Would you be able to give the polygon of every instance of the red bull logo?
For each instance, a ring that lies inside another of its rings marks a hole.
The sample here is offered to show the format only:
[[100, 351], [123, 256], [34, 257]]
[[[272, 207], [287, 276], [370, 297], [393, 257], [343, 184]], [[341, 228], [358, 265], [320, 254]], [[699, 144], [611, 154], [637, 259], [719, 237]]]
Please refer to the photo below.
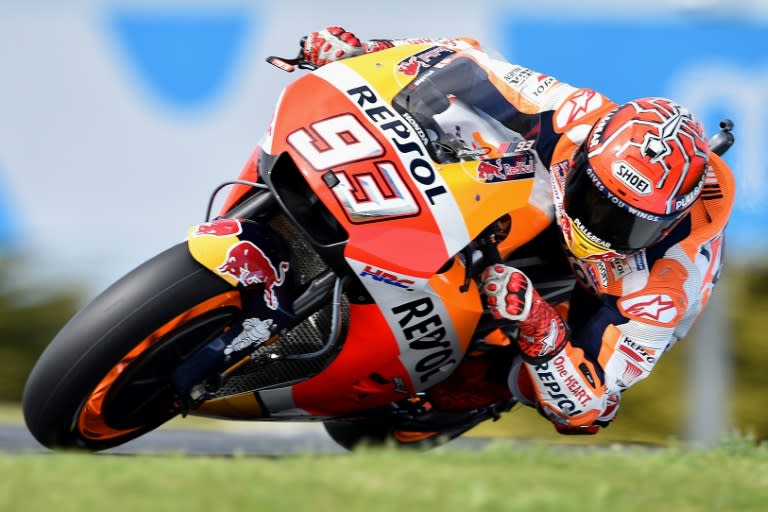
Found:
[[221, 236], [219, 237], [238, 235], [242, 232], [242, 227], [240, 221], [236, 219], [220, 219], [198, 225], [191, 235], [196, 237], [208, 235], [213, 236]]
[[484, 160], [479, 162], [477, 170], [478, 178], [486, 182], [494, 182], [507, 181], [526, 178], [533, 176], [535, 170], [533, 159], [526, 155], [522, 156], [506, 157], [492, 160]]
[[408, 59], [399, 63], [398, 71], [408, 76], [415, 76], [418, 72], [421, 66], [421, 62], [414, 55]]
[[478, 176], [481, 180], [488, 181], [504, 180], [505, 176], [502, 172], [501, 166], [494, 162], [488, 161], [481, 161], [478, 166]]
[[216, 269], [220, 273], [234, 277], [238, 282], [247, 287], [260, 283], [264, 284], [264, 296], [265, 302], [270, 309], [277, 310], [278, 302], [275, 289], [283, 284], [289, 266], [289, 262], [280, 262], [277, 271], [271, 261], [258, 246], [248, 241], [241, 241], [230, 248], [224, 262]]
[[397, 67], [398, 71], [408, 76], [416, 76], [422, 70], [433, 67], [440, 67], [440, 63], [446, 56], [454, 54], [454, 50], [441, 46], [437, 46], [421, 52], [406, 59], [400, 62]]

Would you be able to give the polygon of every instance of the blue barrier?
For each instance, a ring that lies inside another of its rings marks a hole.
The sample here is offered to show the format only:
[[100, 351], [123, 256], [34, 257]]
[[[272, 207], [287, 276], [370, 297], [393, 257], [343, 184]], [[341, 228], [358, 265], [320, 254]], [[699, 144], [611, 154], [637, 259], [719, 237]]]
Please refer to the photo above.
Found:
[[8, 192], [7, 193], [0, 173], [0, 249], [10, 246], [16, 237], [16, 232], [14, 220], [14, 216], [12, 214], [12, 208]]
[[546, 19], [510, 13], [500, 17], [496, 29], [499, 36], [497, 46], [508, 59], [554, 76], [573, 85], [595, 88], [620, 103], [640, 96], [665, 96], [674, 98], [687, 106], [701, 119], [709, 136], [715, 133], [722, 118], [729, 117], [735, 122], [736, 144], [726, 157], [737, 178], [737, 200], [728, 232], [732, 254], [747, 257], [761, 256], [768, 252], [768, 239], [762, 227], [768, 223], [768, 210], [763, 206], [768, 198], [768, 160], [763, 154], [763, 148], [768, 148], [768, 25], [739, 20], [711, 21], [703, 19], [685, 20], [673, 17], [651, 21], [564, 19]]

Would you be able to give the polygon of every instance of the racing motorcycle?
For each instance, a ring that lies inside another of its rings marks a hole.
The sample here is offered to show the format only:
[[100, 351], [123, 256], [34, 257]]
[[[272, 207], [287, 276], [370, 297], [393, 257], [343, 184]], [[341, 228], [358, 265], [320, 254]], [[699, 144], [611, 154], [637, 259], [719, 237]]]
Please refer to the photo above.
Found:
[[[316, 69], [305, 60], [270, 57], [269, 62], [284, 70], [310, 69], [282, 91], [267, 132], [236, 180], [222, 184], [212, 195], [205, 222], [190, 228], [186, 240], [142, 264], [99, 295], [68, 322], [41, 355], [28, 378], [22, 399], [27, 427], [38, 441], [49, 448], [107, 449], [141, 436], [180, 414], [255, 421], [321, 421], [332, 438], [348, 450], [362, 443], [391, 443], [428, 447], [455, 438], [485, 420], [494, 420], [516, 404], [506, 390], [506, 371], [516, 351], [514, 324], [501, 326], [485, 308], [477, 277], [489, 263], [505, 261], [527, 272], [542, 295], [554, 304], [565, 299], [575, 282], [554, 236], [543, 228], [550, 222], [528, 203], [538, 170], [547, 172], [533, 150], [542, 120], [538, 115], [519, 112], [502, 124], [491, 115], [500, 93], [465, 49], [415, 43], [341, 61]], [[472, 369], [469, 390], [453, 389], [449, 384], [462, 367]], [[218, 216], [211, 218], [215, 196], [225, 187], [231, 187]], [[718, 148], [732, 143], [729, 125], [719, 135]]]

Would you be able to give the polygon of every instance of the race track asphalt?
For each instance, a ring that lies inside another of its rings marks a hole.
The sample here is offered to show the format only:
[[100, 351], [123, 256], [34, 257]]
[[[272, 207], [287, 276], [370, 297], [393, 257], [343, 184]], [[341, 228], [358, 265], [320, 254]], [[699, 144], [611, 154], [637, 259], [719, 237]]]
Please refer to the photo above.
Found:
[[[321, 424], [304, 424], [271, 423], [216, 430], [161, 428], [123, 445], [103, 452], [117, 454], [182, 454], [202, 456], [224, 456], [245, 455], [274, 457], [299, 454], [343, 454], [347, 452], [333, 441], [325, 432]], [[16, 424], [0, 424], [0, 452], [9, 453], [40, 453], [50, 451], [38, 443], [27, 430], [25, 426]], [[468, 438], [460, 438], [449, 443], [450, 446], [462, 449], [479, 450], [488, 443], [488, 439]]]

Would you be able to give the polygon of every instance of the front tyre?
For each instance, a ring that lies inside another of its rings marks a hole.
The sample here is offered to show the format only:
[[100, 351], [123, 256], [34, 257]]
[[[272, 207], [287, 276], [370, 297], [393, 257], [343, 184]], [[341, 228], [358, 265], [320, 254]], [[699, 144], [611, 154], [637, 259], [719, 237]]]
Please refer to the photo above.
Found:
[[185, 358], [218, 336], [239, 317], [241, 305], [239, 292], [195, 261], [189, 253], [186, 242], [171, 248], [143, 264], [106, 290], [69, 321], [40, 356], [27, 381], [23, 395], [23, 410], [27, 427], [39, 442], [50, 449], [70, 447], [101, 450], [122, 444], [163, 424], [182, 410], [182, 404], [174, 389], [173, 372]]

